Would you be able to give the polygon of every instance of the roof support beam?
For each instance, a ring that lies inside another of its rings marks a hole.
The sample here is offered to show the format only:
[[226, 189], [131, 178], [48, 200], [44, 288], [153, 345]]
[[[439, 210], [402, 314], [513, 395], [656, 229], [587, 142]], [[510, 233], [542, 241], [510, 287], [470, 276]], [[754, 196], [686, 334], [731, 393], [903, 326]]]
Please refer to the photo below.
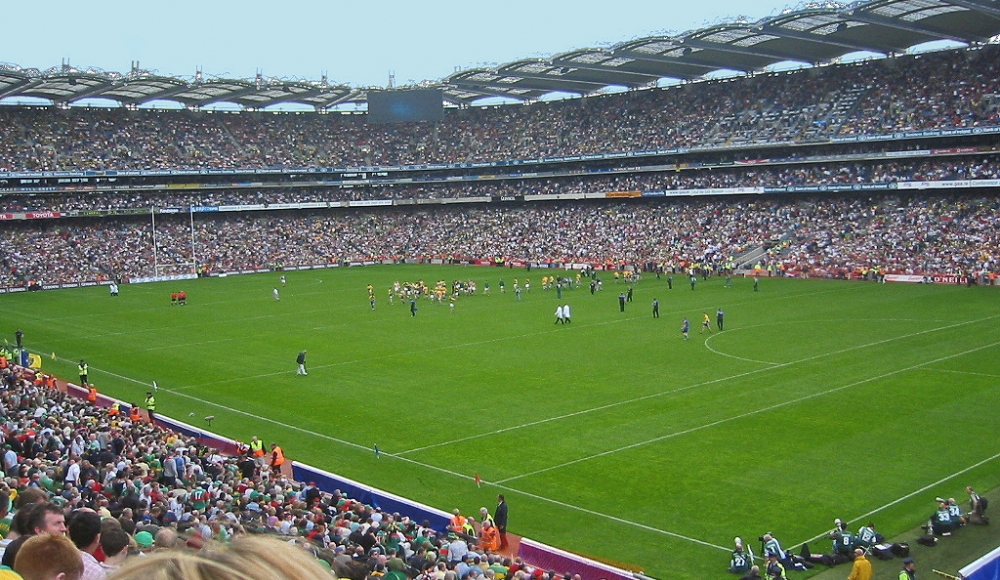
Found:
[[597, 90], [606, 86], [598, 83], [573, 81], [542, 76], [517, 73], [508, 75], [501, 71], [493, 73], [501, 77], [509, 76], [520, 80], [510, 83], [501, 83], [499, 79], [492, 81], [482, 82], [460, 78], [452, 78], [447, 81], [457, 86], [471, 88], [476, 91], [484, 87], [494, 87], [498, 90], [511, 89], [523, 89], [538, 90], [546, 92], [564, 92], [584, 94]]
[[853, 51], [862, 51], [866, 52], [874, 50], [886, 54], [899, 50], [895, 47], [890, 47], [879, 44], [875, 38], [862, 44], [843, 39], [834, 39], [827, 37], [821, 37], [808, 33], [786, 29], [780, 26], [769, 24], [758, 28], [763, 32], [777, 36], [790, 39], [799, 40], [833, 46]]
[[473, 88], [473, 87], [451, 83], [458, 90], [478, 93], [478, 96], [471, 99], [466, 99], [464, 102], [468, 104], [474, 101], [482, 98], [495, 97], [506, 98], [516, 100], [523, 102], [534, 99], [518, 95], [513, 95], [491, 87], [484, 86]]
[[245, 88], [227, 93], [223, 95], [212, 96], [197, 102], [198, 106], [203, 106], [219, 102], [229, 102], [238, 103], [237, 98], [254, 93], [258, 90], [255, 85]]
[[175, 100], [170, 98], [181, 93], [186, 92], [192, 89], [194, 85], [183, 84], [155, 93], [143, 97], [141, 101], [135, 101], [143, 103], [155, 100]]
[[[710, 64], [702, 62], [693, 62], [686, 57], [682, 60], [672, 57], [667, 57], [630, 51], [615, 52], [615, 53], [631, 58], [664, 64], [681, 70], [665, 71], [663, 77], [676, 78], [687, 80], [698, 78], [721, 68], [731, 68], [727, 65], [717, 64]], [[684, 69], [688, 69], [690, 72], [679, 72]]]
[[981, 2], [977, 0], [949, 0], [949, 3], [967, 8], [976, 12], [984, 13], [997, 18], [1000, 18], [1000, 7], [997, 6], [995, 2]]
[[595, 71], [608, 74], [608, 83], [603, 83], [603, 86], [612, 85], [621, 85], [633, 87], [641, 86], [647, 83], [657, 80], [659, 77], [651, 74], [635, 72], [627, 70], [618, 70], [608, 67], [602, 67], [598, 65], [576, 63], [574, 62], [561, 62], [560, 60], [559, 65], [591, 71]]
[[682, 40], [683, 46], [688, 46], [731, 53], [746, 56], [753, 56], [772, 59], [779, 61], [784, 61], [788, 60], [797, 61], [802, 61], [801, 55], [796, 55], [764, 51], [750, 47], [737, 47], [727, 43], [717, 43], [689, 37]]
[[55, 102], [75, 102], [95, 95], [99, 98], [109, 98], [121, 104], [124, 104], [121, 100], [111, 97], [104, 97], [99, 93], [102, 93], [113, 86], [113, 83], [107, 82], [92, 87], [89, 89], [72, 95]]
[[[514, 70], [507, 70], [501, 68], [497, 70], [500, 75], [539, 80], [544, 83], [549, 82], [571, 85], [579, 85], [581, 93], [591, 90], [598, 90], [612, 83], [603, 83], [591, 81], [575, 79], [568, 79], [562, 76], [548, 75], [536, 73], [526, 73]], [[548, 90], [567, 90], [560, 88], [547, 89]]]
[[0, 99], [22, 92], [26, 89], [31, 89], [36, 87], [42, 83], [42, 79], [34, 78], [36, 79], [29, 79], [25, 78], [21, 83], [14, 83], [5, 90], [0, 91]]
[[881, 16], [866, 11], [863, 8], [848, 12], [844, 17], [848, 17], [855, 20], [892, 28], [903, 30], [908, 32], [930, 36], [943, 40], [952, 40], [962, 42], [968, 42], [972, 41], [981, 42], [985, 42], [989, 40], [978, 37], [963, 38], [956, 34], [952, 34], [941, 30], [929, 28], [912, 23], [908, 23], [898, 19], [889, 18]]
[[328, 109], [339, 104], [350, 100], [358, 95], [356, 91], [350, 91], [336, 97], [325, 102], [321, 105], [315, 105], [316, 109], [319, 110]]

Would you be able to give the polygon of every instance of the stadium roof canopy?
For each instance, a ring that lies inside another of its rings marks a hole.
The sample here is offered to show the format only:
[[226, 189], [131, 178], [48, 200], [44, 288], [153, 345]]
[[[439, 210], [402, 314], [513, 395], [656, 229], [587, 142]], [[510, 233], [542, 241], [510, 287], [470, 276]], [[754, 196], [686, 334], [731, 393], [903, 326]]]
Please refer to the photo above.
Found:
[[[421, 87], [442, 89], [445, 101], [455, 104], [468, 104], [486, 97], [503, 97], [527, 102], [554, 92], [590, 95], [612, 87], [640, 88], [656, 86], [660, 79], [694, 80], [716, 71], [729, 70], [751, 73], [779, 63], [794, 62], [817, 66], [854, 52], [901, 54], [911, 47], [933, 41], [950, 40], [977, 46], [1000, 34], [1000, 0], [864, 0], [849, 4], [827, 1], [814, 3], [751, 23], [743, 21], [715, 25], [673, 36], [655, 36], [624, 42], [612, 47], [575, 50], [543, 59], [520, 60], [490, 68], [467, 69]], [[90, 98], [110, 99], [129, 107], [153, 101], [170, 100], [195, 108], [225, 101], [250, 109], [260, 109], [282, 103], [297, 103], [323, 110], [345, 103], [365, 103], [368, 90], [320, 82], [257, 78], [253, 80], [201, 79], [199, 74], [193, 81], [158, 75], [134, 68], [129, 74], [103, 72], [96, 69], [78, 70], [68, 65], [43, 71], [0, 64], [0, 97], [38, 97], [63, 105]]]

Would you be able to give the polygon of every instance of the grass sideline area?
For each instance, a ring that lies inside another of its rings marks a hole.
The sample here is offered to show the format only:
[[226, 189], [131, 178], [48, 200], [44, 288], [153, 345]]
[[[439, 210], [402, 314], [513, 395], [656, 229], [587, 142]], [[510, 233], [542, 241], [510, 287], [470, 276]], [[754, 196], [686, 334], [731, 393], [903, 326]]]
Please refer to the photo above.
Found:
[[[212, 414], [212, 431], [245, 441], [252, 435], [281, 443], [288, 456], [442, 509], [472, 514], [504, 492], [510, 505], [510, 531], [578, 553], [633, 564], [655, 578], [724, 578], [734, 535], [752, 539], [770, 530], [791, 550], [829, 530], [835, 516], [854, 522], [873, 518], [882, 533], [893, 537], [921, 524], [932, 510], [934, 495], [965, 499], [964, 488], [991, 489], [997, 485], [998, 429], [1000, 324], [996, 288], [766, 279], [754, 293], [750, 279], [708, 278], [692, 289], [685, 276], [675, 274], [672, 286], [647, 274], [622, 314], [617, 297], [626, 287], [602, 273], [604, 291], [592, 295], [586, 285], [562, 294], [540, 288], [545, 270], [402, 265], [289, 272], [283, 288], [278, 273], [123, 286], [115, 299], [102, 287], [0, 296], [10, 342], [19, 326], [28, 349], [45, 354], [43, 369], [73, 380], [80, 357], [90, 363], [90, 376], [100, 392], [139, 404], [152, 381], [158, 382], [157, 412], [196, 424]], [[454, 309], [421, 298], [414, 317], [406, 304], [388, 304], [387, 292], [394, 281], [476, 280], [480, 294], [459, 298]], [[572, 324], [554, 325], [557, 304], [572, 306]], [[308, 349], [309, 376], [296, 376], [295, 354]], [[170, 306], [169, 294], [185, 289], [188, 306]], [[725, 310], [725, 332], [715, 331], [715, 312]], [[533, 287], [515, 300], [514, 278]], [[680, 335], [681, 319], [691, 319], [690, 341]], [[367, 284], [375, 286], [376, 309], [369, 308]], [[714, 332], [698, 334], [706, 312]], [[651, 318], [652, 299], [660, 301], [660, 319]]]
[[[927, 533], [918, 526], [903, 533], [887, 541], [894, 542], [907, 542], [910, 546], [910, 557], [914, 559], [918, 580], [941, 580], [945, 578], [933, 573], [934, 569], [956, 577], [960, 569], [1000, 546], [1000, 527], [996, 523], [986, 526], [966, 526], [960, 529], [950, 537], [940, 537], [936, 547], [928, 547], [917, 544], [915, 539]], [[902, 567], [903, 558], [881, 561], [873, 556], [869, 556], [873, 570], [873, 580], [898, 580], [898, 575]], [[820, 572], [811, 580], [843, 580], [850, 572], [852, 564], [848, 563], [831, 568], [819, 566], [815, 569]], [[992, 502], [1000, 499], [1000, 489], [995, 489], [983, 494]], [[812, 547], [826, 546], [826, 541], [816, 541]], [[995, 515], [992, 507], [987, 510]]]

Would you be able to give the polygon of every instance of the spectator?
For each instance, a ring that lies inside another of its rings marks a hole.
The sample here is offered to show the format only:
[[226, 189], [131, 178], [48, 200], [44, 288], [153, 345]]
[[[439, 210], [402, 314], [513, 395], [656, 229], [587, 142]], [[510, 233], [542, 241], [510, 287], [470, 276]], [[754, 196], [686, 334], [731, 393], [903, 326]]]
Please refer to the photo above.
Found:
[[84, 565], [79, 552], [70, 539], [61, 534], [41, 533], [32, 536], [24, 544], [15, 561], [13, 568], [26, 580], [81, 580], [84, 570]]
[[84, 569], [81, 580], [102, 580], [106, 576], [106, 572], [94, 555], [101, 545], [100, 541], [102, 528], [101, 519], [95, 512], [87, 510], [77, 510], [71, 514], [68, 526], [68, 533], [70, 539], [80, 552], [82, 558]]

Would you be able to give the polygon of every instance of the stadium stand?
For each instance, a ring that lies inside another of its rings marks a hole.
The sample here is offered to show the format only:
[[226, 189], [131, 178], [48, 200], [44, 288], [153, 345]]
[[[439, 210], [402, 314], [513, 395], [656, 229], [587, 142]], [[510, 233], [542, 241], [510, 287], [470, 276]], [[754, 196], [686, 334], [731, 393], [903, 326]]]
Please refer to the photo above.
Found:
[[[738, 269], [781, 276], [852, 277], [886, 274], [965, 277], [980, 284], [994, 283], [1000, 254], [1000, 170], [994, 136], [1000, 129], [1000, 99], [996, 94], [1000, 48], [989, 46], [721, 80], [559, 102], [451, 110], [440, 124], [368, 125], [363, 115], [242, 113], [31, 107], [0, 107], [0, 287], [24, 289], [194, 273], [205, 274], [404, 260], [555, 264], [584, 263], [612, 268], [627, 264], [670, 271]], [[297, 540], [341, 575], [359, 579], [391, 558], [369, 552], [377, 543], [423, 557], [408, 565], [421, 571], [428, 549], [412, 549], [423, 536], [442, 554], [449, 539], [407, 517], [384, 514], [335, 492], [310, 505], [311, 487], [289, 479], [266, 480], [256, 467], [160, 427], [87, 405], [11, 369], [0, 399], [6, 419], [5, 439], [16, 456], [1, 492], [38, 487], [67, 509], [89, 506], [137, 534], [175, 528], [194, 546], [256, 531]], [[180, 456], [177, 478], [166, 482], [162, 466]], [[500, 562], [508, 578], [527, 578], [517, 563]], [[68, 482], [72, 458], [81, 476]]]
[[318, 211], [212, 214], [191, 224], [185, 216], [164, 216], [154, 224], [128, 217], [60, 221], [45, 229], [29, 221], [7, 224], [0, 239], [0, 250], [6, 262], [3, 278], [8, 285], [61, 284], [190, 272], [192, 236], [196, 241], [198, 265], [205, 274], [371, 261], [417, 259], [512, 261], [545, 263], [658, 264], [674, 269], [701, 263], [716, 272], [753, 248], [768, 248], [763, 264], [787, 276], [846, 277], [863, 269], [876, 268], [891, 274], [920, 275], [974, 273], [982, 284], [997, 270], [997, 200], [994, 196], [956, 195], [809, 197], [791, 199], [683, 200], [547, 203], [513, 206], [442, 207], [429, 212], [422, 206], [363, 211], [348, 209]]
[[692, 83], [669, 88], [530, 105], [453, 110], [438, 124], [368, 125], [363, 115], [315, 114], [221, 113], [174, 111], [12, 108], [0, 112], [0, 171], [56, 171], [60, 170], [387, 166], [527, 159], [685, 147], [710, 147], [818, 141], [839, 137], [931, 129], [985, 127], [1000, 124], [999, 104], [992, 87], [997, 76], [998, 46], [983, 47], [723, 80]]
[[[275, 477], [253, 460], [246, 445], [226, 440], [220, 442], [238, 453], [224, 455], [205, 432], [185, 433], [132, 416], [130, 405], [102, 397], [94, 404], [70, 395], [84, 390], [26, 368], [5, 363], [1, 375], [4, 389], [0, 393], [0, 413], [3, 417], [4, 476], [0, 490], [10, 500], [14, 516], [40, 502], [53, 502], [71, 517], [76, 510], [93, 510], [104, 518], [104, 525], [124, 530], [132, 537], [133, 554], [187, 548], [205, 553], [249, 535], [279, 537], [310, 555], [338, 577], [363, 580], [373, 573], [398, 572], [397, 578], [413, 577], [442, 561], [450, 571], [461, 562], [448, 559], [448, 547], [455, 539], [445, 532], [445, 517], [436, 518], [437, 527], [425, 519], [418, 521], [409, 514], [388, 511], [388, 506], [409, 507], [383, 498], [380, 505], [363, 504], [358, 496], [291, 479], [291, 471]], [[484, 577], [492, 578], [502, 570], [505, 577], [526, 578], [537, 570], [510, 554], [473, 547], [469, 554], [482, 564]], [[579, 563], [587, 578], [615, 578], [612, 568]], [[537, 576], [555, 580], [554, 572], [539, 570]], [[532, 551], [543, 547], [532, 542]]]
[[[0, 286], [18, 288], [124, 280], [197, 272], [204, 274], [388, 259], [506, 260], [606, 264], [734, 264], [752, 253], [764, 259], [741, 264], [797, 276], [847, 276], [869, 269], [907, 275], [969, 275], [979, 283], [995, 278], [992, 207], [999, 174], [994, 133], [1000, 130], [1000, 99], [990, 92], [997, 78], [998, 46], [986, 46], [713, 81], [559, 102], [452, 110], [437, 124], [368, 125], [363, 115], [18, 107], [0, 107], [1, 256]], [[837, 227], [868, 207], [850, 232]], [[915, 225], [922, 227], [915, 239], [899, 235]], [[795, 215], [794, 224], [772, 219], [776, 215]]]

